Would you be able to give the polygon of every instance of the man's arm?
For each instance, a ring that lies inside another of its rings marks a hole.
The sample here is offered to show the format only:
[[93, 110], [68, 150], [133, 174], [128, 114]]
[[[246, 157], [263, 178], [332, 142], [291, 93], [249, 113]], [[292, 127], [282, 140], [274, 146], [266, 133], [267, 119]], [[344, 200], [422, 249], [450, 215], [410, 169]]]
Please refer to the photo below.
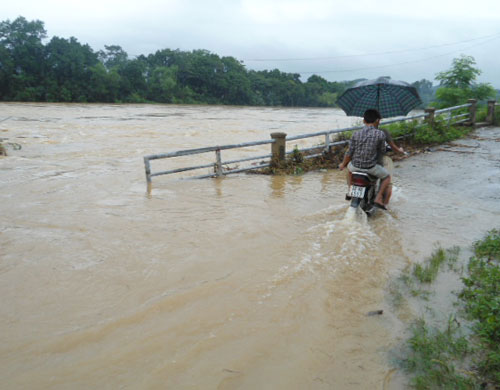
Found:
[[387, 143], [390, 145], [391, 149], [402, 154], [406, 153], [402, 147], [398, 147], [391, 139], [391, 141]]
[[339, 166], [340, 171], [341, 170], [345, 169], [345, 168], [351, 160], [351, 156], [350, 155], [346, 153], [342, 162]]
[[403, 149], [403, 148], [398, 147], [394, 142], [392, 138], [392, 136], [388, 130], [384, 129], [379, 129], [385, 134], [386, 138], [386, 142], [390, 145], [391, 149], [395, 151], [403, 154], [405, 153]]
[[349, 147], [346, 153], [342, 162], [339, 166], [339, 169], [342, 170], [346, 167], [351, 160], [354, 153], [355, 143], [354, 135], [349, 142]]

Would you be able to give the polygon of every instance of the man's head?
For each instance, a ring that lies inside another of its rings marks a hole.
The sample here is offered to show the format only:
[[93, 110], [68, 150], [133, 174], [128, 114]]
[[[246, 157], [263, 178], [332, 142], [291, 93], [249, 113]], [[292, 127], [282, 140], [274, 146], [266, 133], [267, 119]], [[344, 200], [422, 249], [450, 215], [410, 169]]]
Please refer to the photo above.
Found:
[[365, 111], [364, 116], [364, 120], [365, 124], [377, 126], [382, 118], [379, 112], [375, 109], [369, 109]]

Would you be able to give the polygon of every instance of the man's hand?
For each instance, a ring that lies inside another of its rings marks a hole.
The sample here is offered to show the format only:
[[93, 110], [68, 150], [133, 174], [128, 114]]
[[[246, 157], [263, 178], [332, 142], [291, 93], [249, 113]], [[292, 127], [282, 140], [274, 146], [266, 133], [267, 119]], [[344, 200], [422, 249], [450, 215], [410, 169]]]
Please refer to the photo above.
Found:
[[346, 154], [344, 157], [343, 161], [341, 163], [338, 167], [341, 171], [346, 168], [349, 163], [351, 160], [350, 156]]

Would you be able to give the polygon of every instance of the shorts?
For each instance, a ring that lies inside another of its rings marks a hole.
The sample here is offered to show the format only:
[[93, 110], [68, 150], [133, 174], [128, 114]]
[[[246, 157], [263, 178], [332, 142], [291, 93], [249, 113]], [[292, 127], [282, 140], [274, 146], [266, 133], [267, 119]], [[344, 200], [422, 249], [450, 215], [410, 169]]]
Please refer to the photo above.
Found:
[[382, 180], [389, 176], [389, 172], [382, 166], [378, 164], [377, 164], [373, 167], [369, 169], [364, 169], [355, 167], [352, 163], [353, 162], [349, 162], [348, 167], [346, 167], [350, 170], [348, 171], [353, 172], [357, 171], [367, 173], [371, 175], [381, 179]]

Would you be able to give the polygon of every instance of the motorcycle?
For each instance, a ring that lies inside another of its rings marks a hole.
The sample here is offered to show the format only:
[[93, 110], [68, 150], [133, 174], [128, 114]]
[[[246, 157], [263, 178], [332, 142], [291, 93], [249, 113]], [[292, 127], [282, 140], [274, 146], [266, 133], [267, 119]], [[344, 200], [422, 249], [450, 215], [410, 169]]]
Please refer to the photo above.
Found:
[[[350, 200], [351, 202], [350, 206], [354, 208], [360, 207], [368, 216], [372, 216], [376, 212], [375, 201], [374, 203], [377, 194], [380, 188], [380, 179], [364, 172], [352, 172], [352, 181], [350, 191], [346, 196], [346, 200]], [[384, 155], [384, 166], [388, 165], [392, 167], [392, 160], [388, 157]], [[386, 152], [392, 151], [391, 147], [386, 143]]]
[[346, 199], [351, 201], [350, 206], [354, 208], [360, 207], [368, 216], [372, 216], [375, 212], [376, 208], [374, 204], [374, 201], [380, 187], [380, 181], [378, 178], [363, 172], [352, 172], [352, 180], [351, 187]]
[[[375, 212], [377, 208], [374, 201], [380, 188], [380, 179], [364, 172], [352, 172], [352, 181], [350, 191], [346, 196], [346, 200], [350, 200], [351, 202], [350, 206], [354, 208], [360, 207], [368, 216], [372, 216]], [[393, 162], [391, 158], [387, 156], [383, 156], [383, 164], [391, 173], [393, 168]], [[392, 151], [392, 148], [386, 143], [386, 152]], [[405, 156], [409, 153], [404, 152]]]

